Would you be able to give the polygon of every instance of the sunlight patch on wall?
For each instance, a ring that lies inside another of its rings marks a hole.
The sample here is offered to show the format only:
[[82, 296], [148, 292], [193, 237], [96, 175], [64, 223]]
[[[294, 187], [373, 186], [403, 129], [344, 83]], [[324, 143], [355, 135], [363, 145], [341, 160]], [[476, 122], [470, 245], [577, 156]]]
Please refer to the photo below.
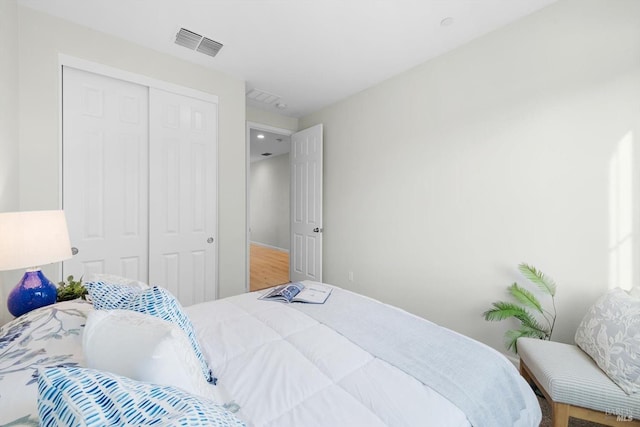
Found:
[[633, 284], [633, 237], [634, 232], [633, 227], [633, 139], [632, 133], [628, 132], [618, 143], [615, 151], [610, 159], [609, 174], [609, 289], [620, 287], [624, 289], [630, 289]]

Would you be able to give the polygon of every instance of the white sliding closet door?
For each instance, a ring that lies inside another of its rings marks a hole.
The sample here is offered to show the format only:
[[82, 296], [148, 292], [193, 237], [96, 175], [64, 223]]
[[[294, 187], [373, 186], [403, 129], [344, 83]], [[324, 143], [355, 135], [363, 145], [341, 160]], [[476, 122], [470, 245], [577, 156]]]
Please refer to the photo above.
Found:
[[150, 282], [167, 288], [178, 297], [183, 306], [216, 298], [217, 196], [217, 104], [150, 88], [150, 230], [150, 263], [149, 276]]
[[63, 67], [63, 207], [66, 213], [72, 245], [79, 251], [72, 259], [63, 263], [63, 277], [72, 274], [76, 277], [105, 272], [147, 281], [148, 270], [148, 88], [138, 85], [71, 68]]
[[63, 208], [66, 213], [72, 245], [79, 251], [72, 259], [63, 263], [63, 274], [89, 278], [92, 273], [104, 273], [125, 276], [168, 288], [185, 305], [216, 299], [217, 290], [217, 103], [203, 100], [76, 69], [63, 67]]

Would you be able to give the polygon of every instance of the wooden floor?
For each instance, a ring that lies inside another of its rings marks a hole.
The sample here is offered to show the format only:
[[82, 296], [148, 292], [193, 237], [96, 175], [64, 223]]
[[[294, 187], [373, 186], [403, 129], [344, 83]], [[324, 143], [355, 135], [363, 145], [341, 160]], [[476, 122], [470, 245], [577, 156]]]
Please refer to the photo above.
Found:
[[250, 244], [250, 290], [253, 291], [270, 287], [276, 285], [289, 282], [289, 253], [255, 244]]

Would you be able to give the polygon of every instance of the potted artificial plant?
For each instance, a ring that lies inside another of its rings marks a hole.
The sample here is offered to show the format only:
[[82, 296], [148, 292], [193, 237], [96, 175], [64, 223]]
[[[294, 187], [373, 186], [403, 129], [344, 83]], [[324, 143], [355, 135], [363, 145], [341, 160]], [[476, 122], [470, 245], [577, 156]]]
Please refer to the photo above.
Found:
[[551, 297], [552, 310], [546, 310], [534, 293], [515, 282], [508, 288], [510, 294], [517, 302], [498, 301], [493, 303], [493, 307], [482, 314], [486, 321], [499, 321], [510, 318], [516, 318], [520, 323], [519, 329], [508, 330], [505, 334], [505, 346], [517, 354], [517, 340], [521, 337], [529, 337], [550, 340], [553, 332], [556, 318], [555, 296], [556, 286], [554, 281], [532, 266], [522, 263], [518, 267], [519, 271], [543, 294]]
[[66, 281], [62, 281], [58, 283], [57, 294], [57, 302], [65, 301], [80, 298], [85, 299], [88, 292], [84, 285], [82, 283], [82, 277], [76, 281], [73, 275], [68, 276]]

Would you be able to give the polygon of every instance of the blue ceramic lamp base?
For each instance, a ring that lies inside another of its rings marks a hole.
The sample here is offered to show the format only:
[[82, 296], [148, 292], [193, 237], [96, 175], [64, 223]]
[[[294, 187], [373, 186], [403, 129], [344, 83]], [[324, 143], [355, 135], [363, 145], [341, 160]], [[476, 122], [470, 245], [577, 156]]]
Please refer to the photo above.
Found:
[[18, 284], [13, 289], [9, 295], [7, 305], [10, 312], [13, 316], [17, 317], [37, 308], [52, 304], [56, 302], [57, 294], [57, 288], [51, 281], [44, 276], [40, 269], [31, 271], [27, 271]]

